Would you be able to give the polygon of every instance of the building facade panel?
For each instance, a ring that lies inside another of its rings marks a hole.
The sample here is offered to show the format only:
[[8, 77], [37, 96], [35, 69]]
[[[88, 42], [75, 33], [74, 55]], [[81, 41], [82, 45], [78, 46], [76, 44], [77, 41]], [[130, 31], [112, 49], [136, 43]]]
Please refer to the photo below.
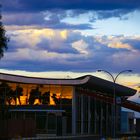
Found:
[[[37, 136], [43, 134], [56, 136], [69, 135], [95, 135], [108, 137], [109, 136], [113, 136], [114, 132], [114, 109], [113, 100], [108, 93], [104, 92], [109, 90], [102, 91], [98, 91], [94, 80], [90, 76], [86, 76], [75, 79], [58, 79], [60, 80], [52, 79], [38, 79], [36, 77], [34, 82], [33, 79], [35, 78], [30, 78], [17, 76], [13, 77], [15, 76], [8, 75], [4, 81], [4, 75], [1, 79], [0, 84], [0, 114], [1, 119], [13, 120], [25, 121], [30, 119], [33, 123], [34, 133], [35, 131]], [[115, 124], [119, 134], [120, 128], [120, 122], [121, 118], [120, 107], [116, 105], [116, 113], [117, 115], [116, 120], [117, 124]], [[90, 78], [92, 80], [89, 84], [88, 82]]]

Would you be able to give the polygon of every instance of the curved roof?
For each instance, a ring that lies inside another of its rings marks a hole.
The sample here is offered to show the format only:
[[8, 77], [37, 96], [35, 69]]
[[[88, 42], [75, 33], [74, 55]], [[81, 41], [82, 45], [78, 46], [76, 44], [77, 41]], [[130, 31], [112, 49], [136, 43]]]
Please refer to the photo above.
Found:
[[[97, 77], [89, 75], [84, 76], [72, 79], [61, 79], [47, 78], [43, 78], [31, 77], [15, 75], [10, 74], [0, 73], [0, 80], [5, 81], [21, 83], [30, 84], [43, 84], [60, 85], [65, 85], [78, 86], [87, 88], [99, 92], [106, 93], [112, 96], [114, 83]], [[117, 97], [118, 96], [131, 96], [135, 94], [136, 92], [136, 90], [130, 88], [117, 84], [115, 84], [115, 89]]]
[[47, 78], [31, 77], [16, 75], [1, 73], [0, 74], [0, 80], [4, 81], [15, 82], [19, 83], [32, 84], [45, 84], [60, 85], [78, 85], [86, 83], [90, 78], [90, 76], [85, 76], [73, 79], [63, 79]]

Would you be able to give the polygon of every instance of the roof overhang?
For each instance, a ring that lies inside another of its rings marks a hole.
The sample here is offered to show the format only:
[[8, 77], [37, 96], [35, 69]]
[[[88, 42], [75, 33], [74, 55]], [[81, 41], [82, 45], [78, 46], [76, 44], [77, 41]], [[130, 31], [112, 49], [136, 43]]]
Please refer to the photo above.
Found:
[[20, 83], [31, 84], [44, 84], [59, 85], [78, 85], [83, 84], [88, 82], [90, 78], [90, 76], [86, 76], [82, 78], [70, 79], [60, 79], [46, 78], [30, 77], [15, 75], [10, 74], [0, 73], [0, 80], [5, 81]]
[[[53, 85], [65, 85], [74, 86], [78, 86], [90, 89], [98, 92], [105, 93], [111, 96], [113, 96], [114, 84], [114, 83], [97, 77], [89, 75], [84, 76], [72, 79], [61, 79], [45, 78], [31, 77], [15, 75], [10, 74], [0, 73], [0, 80], [3, 81], [14, 82], [18, 83], [31, 84], [39, 84], [46, 85], [44, 84]], [[136, 90], [117, 84], [115, 84], [115, 90], [116, 96], [133, 96], [136, 92]]]

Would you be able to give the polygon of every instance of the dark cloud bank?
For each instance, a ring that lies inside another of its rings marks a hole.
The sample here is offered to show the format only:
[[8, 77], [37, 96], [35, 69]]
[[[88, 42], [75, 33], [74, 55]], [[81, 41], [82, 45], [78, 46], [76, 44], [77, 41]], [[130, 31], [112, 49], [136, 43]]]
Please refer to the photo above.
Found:
[[[1, 0], [2, 7], [2, 11], [7, 14], [12, 14], [4, 22], [8, 25], [20, 25], [18, 26], [28, 25], [26, 26], [33, 25], [38, 26], [43, 28], [47, 27], [55, 29], [79, 29], [83, 30], [92, 28], [90, 24], [84, 24], [74, 25], [62, 22], [61, 20], [67, 16], [66, 12], [63, 11], [72, 9], [76, 10], [71, 13], [70, 17], [74, 17], [89, 10], [98, 11], [98, 19], [102, 19], [112, 17], [120, 17], [120, 19], [122, 15], [134, 10], [140, 9], [140, 0]], [[16, 69], [32, 71], [42, 71], [46, 70], [47, 71], [56, 70], [85, 71], [93, 71], [102, 67], [106, 69], [115, 70], [113, 71], [118, 71], [122, 69], [127, 69], [129, 68], [135, 70], [139, 70], [140, 68], [139, 64], [140, 58], [139, 58], [132, 63], [127, 63], [124, 61], [120, 61], [117, 65], [117, 62], [112, 63], [112, 54], [120, 52], [115, 49], [111, 49], [97, 42], [91, 42], [91, 44], [97, 44], [97, 46], [101, 46], [103, 48], [100, 50], [96, 49], [89, 45], [90, 49], [94, 55], [89, 58], [84, 57], [79, 59], [71, 58], [71, 60], [66, 60], [65, 63], [61, 62], [57, 60], [47, 61], [46, 60], [41, 62], [25, 60], [13, 62], [11, 64], [5, 63], [7, 61], [1, 61], [0, 64], [2, 68], [12, 69]], [[139, 41], [129, 39], [124, 41], [124, 43], [128, 43], [138, 50], [139, 48]], [[45, 49], [46, 43], [48, 47], [48, 51], [57, 51], [49, 46], [51, 43], [46, 40], [42, 40], [39, 45], [43, 47], [40, 49]], [[58, 50], [58, 53], [67, 53], [72, 52], [70, 53], [76, 54], [77, 52], [73, 49], [68, 46], [68, 48], [63, 48]], [[17, 51], [15, 49], [21, 47], [13, 40], [10, 41], [11, 48], [9, 52]], [[45, 11], [50, 11], [50, 16], [48, 20], [44, 20], [45, 16], [40, 13]], [[84, 38], [80, 36], [77, 40], [83, 39], [87, 43], [92, 39]], [[97, 19], [93, 16], [91, 22]], [[73, 36], [74, 40], [77, 36]], [[124, 52], [128, 53], [125, 49]], [[74, 42], [72, 40], [70, 43]], [[65, 42], [68, 43], [70, 42]]]
[[122, 9], [136, 9], [140, 7], [140, 1], [138, 0], [2, 0], [1, 3], [4, 7], [4, 10], [9, 11], [19, 11], [17, 12], [24, 11], [26, 12], [31, 11], [44, 11], [48, 9], [76, 9], [93, 10], [105, 10]]

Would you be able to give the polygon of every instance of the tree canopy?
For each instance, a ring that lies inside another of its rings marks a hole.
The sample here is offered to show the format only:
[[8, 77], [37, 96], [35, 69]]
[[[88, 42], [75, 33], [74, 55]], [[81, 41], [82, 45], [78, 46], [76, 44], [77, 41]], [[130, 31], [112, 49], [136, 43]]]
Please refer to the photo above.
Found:
[[[9, 40], [6, 35], [6, 32], [2, 23], [2, 16], [0, 11], [0, 57], [1, 59], [4, 55], [4, 51], [7, 50], [7, 43]], [[0, 6], [1, 8], [1, 4]]]

